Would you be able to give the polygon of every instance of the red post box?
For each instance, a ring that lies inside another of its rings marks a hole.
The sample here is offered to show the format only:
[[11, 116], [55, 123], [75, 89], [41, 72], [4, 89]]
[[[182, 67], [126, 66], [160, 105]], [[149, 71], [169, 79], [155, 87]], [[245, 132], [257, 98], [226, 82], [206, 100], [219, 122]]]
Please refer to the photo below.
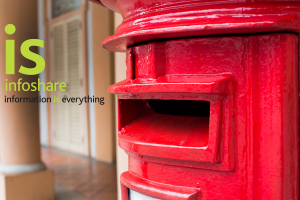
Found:
[[125, 21], [117, 28], [117, 33], [104, 41], [103, 46], [110, 51], [127, 51], [127, 79], [110, 87], [109, 91], [118, 95], [119, 145], [129, 154], [129, 171], [122, 174], [121, 178], [122, 192], [122, 200], [129, 200], [133, 190], [148, 197], [167, 200], [299, 200], [299, 176], [298, 89], [299, 51], [298, 42], [300, 26], [300, 1], [261, 0], [241, 1], [236, 0], [210, 1], [203, 0], [187, 1], [165, 0], [100, 0], [103, 5], [122, 14]]

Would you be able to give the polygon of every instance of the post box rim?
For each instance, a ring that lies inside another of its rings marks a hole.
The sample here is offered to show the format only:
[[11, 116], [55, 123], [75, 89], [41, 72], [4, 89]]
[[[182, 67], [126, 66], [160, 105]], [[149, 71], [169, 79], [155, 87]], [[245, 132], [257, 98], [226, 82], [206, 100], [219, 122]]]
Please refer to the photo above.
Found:
[[[180, 4], [180, 6], [165, 5], [158, 8], [156, 12], [152, 11], [153, 8], [143, 8], [142, 5], [131, 11], [128, 7], [131, 1], [125, 2], [120, 2], [117, 4], [111, 0], [101, 0], [101, 4], [113, 10], [122, 14], [123, 18], [123, 23], [117, 29], [115, 35], [109, 37], [103, 41], [102, 46], [109, 51], [124, 52], [127, 48], [144, 42], [153, 41], [159, 39], [164, 39], [188, 37], [197, 37], [211, 35], [238, 34], [243, 34], [284, 31], [300, 32], [300, 11], [299, 13], [300, 3], [295, 1], [286, 2], [282, 1], [271, 2], [273, 1], [244, 3], [227, 3], [222, 0], [223, 4], [207, 5], [199, 4], [204, 1], [199, 0]], [[99, 3], [100, 0], [91, 0]], [[190, 6], [194, 3], [195, 7]]]

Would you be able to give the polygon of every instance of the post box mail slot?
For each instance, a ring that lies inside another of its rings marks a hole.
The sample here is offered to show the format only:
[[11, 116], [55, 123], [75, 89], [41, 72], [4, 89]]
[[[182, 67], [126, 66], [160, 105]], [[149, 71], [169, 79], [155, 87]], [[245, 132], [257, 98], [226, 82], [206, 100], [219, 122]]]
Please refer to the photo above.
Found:
[[[119, 94], [119, 144], [121, 148], [134, 155], [142, 155], [149, 158], [158, 158], [155, 162], [162, 162], [166, 159], [170, 160], [174, 160], [173, 164], [183, 161], [180, 165], [190, 165], [190, 162], [197, 162], [197, 166], [201, 168], [213, 168], [223, 170], [232, 170], [234, 162], [233, 154], [234, 148], [232, 141], [234, 128], [224, 124], [228, 120], [232, 120], [233, 112], [228, 108], [233, 106], [233, 96], [234, 88], [230, 74], [221, 74], [218, 75], [176, 76], [163, 76], [155, 80], [126, 80], [110, 87], [110, 92]], [[220, 164], [220, 157], [222, 157], [222, 164]]]
[[142, 193], [142, 194], [156, 199], [177, 200], [201, 200], [201, 192], [200, 188], [188, 187], [184, 187], [159, 183], [147, 180], [134, 175], [128, 172], [126, 172], [121, 175], [121, 187], [123, 200], [131, 200], [130, 198], [130, 194], [129, 189], [138, 192]]

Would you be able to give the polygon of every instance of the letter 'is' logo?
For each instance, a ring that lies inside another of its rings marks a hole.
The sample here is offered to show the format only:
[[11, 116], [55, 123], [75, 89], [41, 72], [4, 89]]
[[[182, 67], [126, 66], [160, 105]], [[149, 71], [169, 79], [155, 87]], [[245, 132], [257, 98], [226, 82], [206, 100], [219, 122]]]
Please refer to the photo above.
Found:
[[[30, 51], [30, 47], [33, 46], [44, 48], [44, 42], [43, 40], [35, 39], [30, 39], [23, 42], [20, 49], [22, 55], [26, 58], [36, 63], [36, 66], [33, 68], [25, 68], [27, 67], [21, 65], [18, 72], [22, 74], [29, 75], [36, 75], [41, 73], [45, 68], [45, 60], [39, 55]], [[15, 74], [15, 40], [6, 40], [6, 74]], [[16, 29], [16, 27], [12, 24], [8, 24], [5, 28], [5, 32], [9, 35], [11, 35], [15, 33]]]

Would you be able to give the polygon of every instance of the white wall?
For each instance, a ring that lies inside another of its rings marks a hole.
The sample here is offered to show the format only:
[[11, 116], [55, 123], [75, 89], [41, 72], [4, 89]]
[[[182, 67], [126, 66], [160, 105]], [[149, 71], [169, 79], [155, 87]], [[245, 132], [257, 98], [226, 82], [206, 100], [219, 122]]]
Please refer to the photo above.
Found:
[[[119, 178], [120, 176], [123, 172], [128, 171], [128, 157], [126, 153], [117, 145], [117, 167], [118, 187], [118, 199], [121, 200], [120, 186], [120, 182]], [[126, 77], [126, 54], [124, 53], [115, 53], [115, 82], [118, 82], [124, 80]], [[122, 19], [121, 14], [115, 13], [114, 17], [115, 23], [115, 30], [120, 23], [121, 25]], [[118, 116], [116, 112], [116, 121]]]
[[[47, 108], [47, 104], [39, 104], [39, 113], [40, 133], [40, 139], [41, 145], [46, 146], [48, 146], [48, 119]], [[44, 1], [42, 0], [38, 0], [38, 33], [39, 39], [46, 41], [45, 40], [45, 36], [44, 17]], [[46, 78], [45, 69], [40, 75], [39, 77], [41, 82], [46, 82]], [[43, 48], [39, 48], [39, 55], [41, 55], [45, 60], [45, 49]], [[42, 97], [46, 97], [46, 92], [44, 91], [40, 91], [39, 93]]]
[[[95, 94], [94, 71], [94, 64], [93, 59], [94, 61], [93, 54], [93, 29], [92, 22], [93, 24], [92, 9], [92, 2], [88, 2], [87, 21], [87, 48], [88, 54], [87, 52], [88, 58], [87, 56], [88, 64], [88, 92], [91, 96]], [[89, 104], [89, 123], [90, 143], [90, 156], [95, 159], [96, 153], [96, 129], [95, 108], [95, 104]]]

